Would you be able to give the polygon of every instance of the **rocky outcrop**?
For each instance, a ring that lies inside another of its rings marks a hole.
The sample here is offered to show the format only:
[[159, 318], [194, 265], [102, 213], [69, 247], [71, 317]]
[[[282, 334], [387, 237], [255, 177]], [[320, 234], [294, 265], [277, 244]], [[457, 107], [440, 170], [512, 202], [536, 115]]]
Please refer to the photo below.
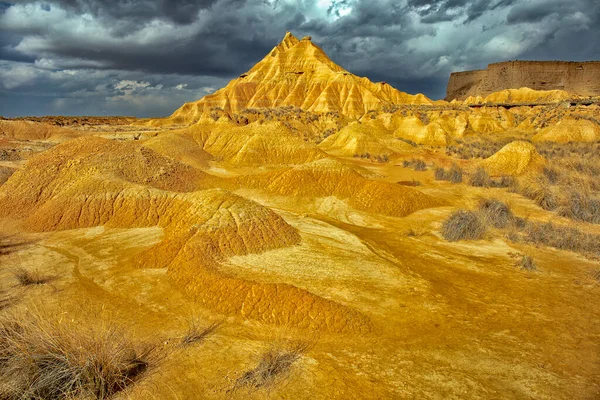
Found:
[[509, 61], [498, 63], [490, 64], [487, 69], [452, 73], [447, 88], [446, 100], [464, 100], [470, 96], [487, 96], [492, 93], [507, 89], [517, 89], [525, 87], [537, 90], [563, 90], [576, 95], [585, 96], [600, 96], [600, 61], [580, 62], [546, 61]]

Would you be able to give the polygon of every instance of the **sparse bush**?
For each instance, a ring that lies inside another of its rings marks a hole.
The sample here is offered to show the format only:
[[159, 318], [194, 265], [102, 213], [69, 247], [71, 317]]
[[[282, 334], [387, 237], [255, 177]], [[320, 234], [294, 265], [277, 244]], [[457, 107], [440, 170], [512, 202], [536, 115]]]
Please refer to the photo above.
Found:
[[448, 180], [453, 183], [459, 183], [463, 181], [463, 170], [457, 164], [453, 164], [450, 169], [448, 173]]
[[104, 327], [100, 329], [85, 328], [90, 325], [59, 322], [38, 316], [29, 315], [25, 318], [7, 317], [0, 323], [0, 380], [3, 384], [0, 388], [0, 398], [7, 400], [85, 398], [106, 399], [123, 390], [140, 378], [150, 365], [152, 348], [141, 349], [125, 337], [124, 332], [114, 327]]
[[462, 182], [463, 178], [463, 170], [457, 164], [453, 164], [448, 171], [441, 167], [437, 167], [434, 172], [434, 178], [437, 180], [442, 180], [449, 181], [453, 183], [458, 183]]
[[444, 168], [440, 167], [436, 167], [434, 172], [434, 176], [435, 180], [446, 180], [446, 172]]
[[531, 183], [527, 186], [522, 189], [522, 194], [529, 198], [533, 200], [537, 205], [546, 210], [551, 211], [555, 210], [558, 206], [558, 200], [554, 194], [554, 193], [546, 181], [537, 181]]
[[507, 144], [516, 140], [528, 140], [527, 136], [520, 135], [504, 136], [488, 136], [467, 136], [456, 140], [456, 145], [451, 145], [446, 148], [446, 154], [460, 159], [487, 158], [494, 154]]
[[600, 255], [600, 235], [587, 233], [573, 227], [569, 227], [561, 226], [550, 223], [541, 223], [527, 222], [523, 230], [523, 234], [518, 238], [528, 243], [548, 246], [563, 250], [568, 250], [585, 254], [592, 254], [598, 256]]
[[417, 147], [417, 143], [411, 140], [402, 138], [397, 138], [400, 140], [412, 146], [413, 147]]
[[482, 199], [479, 205], [479, 209], [484, 217], [486, 222], [493, 226], [493, 227], [501, 229], [506, 227], [513, 223], [514, 217], [508, 205], [498, 200], [492, 199]]
[[577, 188], [572, 187], [569, 193], [561, 203], [563, 204], [558, 211], [559, 215], [576, 220], [593, 223], [600, 223], [600, 199], [591, 199], [586, 191], [577, 190]]
[[196, 321], [192, 321], [189, 326], [187, 333], [182, 338], [180, 344], [183, 347], [190, 346], [197, 343], [201, 342], [216, 331], [223, 322], [219, 322], [213, 323], [205, 327], [201, 327]]
[[18, 239], [13, 236], [4, 235], [0, 234], [0, 256], [7, 255], [17, 250], [23, 246], [28, 243], [22, 241]]
[[510, 176], [501, 176], [499, 179], [491, 178], [491, 185], [492, 187], [503, 188], [511, 188], [512, 192], [518, 183], [516, 179], [514, 177]]
[[389, 161], [389, 156], [386, 154], [382, 154], [384, 155], [380, 155], [376, 156], [376, 161], [380, 163], [385, 163]]
[[492, 186], [492, 182], [488, 173], [483, 167], [478, 167], [470, 177], [469, 182], [471, 186], [480, 187], [488, 187]]
[[[600, 223], [600, 158], [599, 154], [600, 147], [598, 143], [536, 143], [539, 153], [552, 160], [552, 166], [544, 168], [542, 176], [539, 180], [545, 181], [543, 185], [547, 188], [536, 194], [539, 200], [545, 198], [544, 194], [550, 193], [566, 194], [561, 196], [551, 196], [550, 202], [542, 201], [542, 207], [551, 210], [557, 210], [560, 215], [571, 219], [593, 223]], [[524, 189], [522, 193], [528, 197], [532, 198], [531, 189]]]
[[548, 167], [544, 167], [543, 172], [543, 173], [548, 180], [551, 184], [556, 184], [559, 180], [559, 174], [557, 170], [553, 168]]
[[423, 160], [419, 159], [412, 159], [410, 160], [404, 160], [403, 163], [403, 167], [408, 168], [412, 168], [416, 171], [423, 171], [427, 170], [427, 166], [425, 162]]
[[445, 239], [449, 241], [468, 240], [474, 240], [481, 239], [484, 235], [486, 231], [485, 224], [477, 213], [471, 211], [459, 210], [454, 213], [443, 223], [442, 230], [442, 234]]
[[417, 171], [424, 171], [428, 168], [423, 160], [416, 160], [415, 164], [414, 165], [414, 170]]
[[535, 193], [533, 198], [534, 202], [542, 208], [546, 210], [551, 211], [555, 210], [558, 206], [557, 200], [553, 192], [549, 189], [543, 187]]
[[234, 383], [233, 391], [246, 387], [251, 388], [258, 388], [267, 387], [274, 384], [279, 380], [288, 374], [292, 366], [309, 348], [309, 342], [290, 343], [284, 346], [278, 346], [271, 349], [264, 353], [261, 358], [256, 367], [243, 373]]
[[14, 276], [18, 281], [21, 286], [39, 285], [47, 283], [54, 279], [54, 277], [42, 274], [39, 270], [30, 270], [23, 268], [17, 268], [12, 271]]

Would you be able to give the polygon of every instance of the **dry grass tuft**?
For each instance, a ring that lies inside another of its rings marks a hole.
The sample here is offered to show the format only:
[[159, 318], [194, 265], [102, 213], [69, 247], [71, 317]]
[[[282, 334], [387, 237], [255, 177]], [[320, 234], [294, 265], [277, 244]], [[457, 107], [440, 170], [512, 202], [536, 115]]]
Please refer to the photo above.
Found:
[[583, 232], [577, 228], [561, 226], [550, 223], [541, 223], [527, 222], [523, 230], [523, 234], [518, 238], [515, 237], [516, 240], [522, 240], [528, 243], [553, 247], [559, 249], [600, 256], [600, 235]]
[[125, 389], [139, 379], [150, 366], [154, 347], [142, 348], [127, 338], [123, 331], [113, 326], [107, 326], [97, 329], [90, 328], [89, 325], [63, 322], [30, 314], [25, 318], [13, 316], [4, 318], [0, 323], [0, 398], [8, 400], [27, 399], [63, 399], [67, 398], [106, 399]]
[[445, 180], [446, 172], [444, 168], [440, 167], [436, 167], [434, 171], [434, 176], [435, 180]]
[[491, 178], [492, 187], [503, 188], [508, 188], [512, 189], [509, 191], [515, 192], [518, 184], [518, 182], [515, 177], [509, 176], [502, 176], [499, 178]]
[[7, 255], [14, 252], [18, 250], [23, 246], [29, 243], [19, 240], [13, 236], [5, 235], [0, 234], [0, 256]]
[[544, 209], [550, 211], [556, 210], [558, 206], [558, 200], [550, 186], [547, 181], [543, 180], [539, 180], [535, 182], [531, 182], [527, 185], [522, 188], [522, 194], [531, 199], [539, 206]]
[[469, 182], [470, 186], [481, 187], [488, 187], [492, 186], [492, 182], [490, 177], [486, 169], [482, 167], [478, 167], [470, 177]]
[[544, 167], [543, 172], [544, 175], [548, 180], [551, 184], [555, 184], [559, 182], [560, 176], [559, 172], [554, 168], [548, 167]]
[[486, 231], [485, 223], [477, 213], [471, 211], [459, 210], [454, 213], [443, 223], [442, 230], [442, 234], [445, 239], [449, 241], [470, 240], [482, 239]]
[[514, 216], [508, 205], [498, 200], [492, 199], [482, 199], [479, 204], [479, 210], [482, 214], [486, 222], [496, 228], [500, 229], [505, 228], [514, 222]]
[[587, 190], [573, 186], [571, 186], [568, 194], [562, 199], [560, 207], [558, 211], [559, 215], [575, 220], [593, 223], [597, 224], [600, 223], [600, 199], [596, 198], [592, 198]]
[[439, 167], [434, 170], [434, 176], [436, 180], [442, 180], [449, 181], [453, 183], [461, 183], [463, 180], [463, 169], [456, 164], [453, 164], [447, 172], [444, 168]]
[[255, 389], [272, 386], [288, 375], [293, 364], [299, 360], [310, 348], [310, 342], [306, 341], [291, 343], [281, 346], [277, 346], [272, 348], [263, 354], [256, 367], [243, 373], [234, 383], [233, 391], [243, 388], [255, 388]]
[[403, 161], [403, 167], [408, 168], [412, 168], [416, 171], [426, 171], [427, 169], [427, 165], [423, 160], [419, 159], [410, 159], [412, 160], [407, 160]]
[[21, 267], [13, 270], [13, 275], [18, 281], [21, 286], [26, 286], [46, 284], [55, 278], [51, 276], [43, 275], [40, 271], [34, 270], [29, 270]]
[[455, 140], [457, 144], [446, 147], [446, 154], [455, 157], [462, 159], [466, 159], [479, 158], [484, 159], [490, 157], [507, 144], [516, 140], [529, 140], [526, 135], [495, 136], [497, 135], [474, 135]]
[[205, 327], [201, 327], [195, 320], [190, 325], [187, 332], [185, 336], [182, 337], [180, 344], [181, 347], [186, 347], [201, 342], [216, 331], [222, 324], [222, 321], [213, 323]]
[[3, 289], [0, 289], [0, 311], [4, 310], [8, 308], [17, 302], [17, 297], [12, 294], [7, 290]]
[[459, 183], [463, 181], [463, 170], [457, 164], [453, 164], [450, 169], [448, 173], [449, 178], [448, 180], [453, 183]]

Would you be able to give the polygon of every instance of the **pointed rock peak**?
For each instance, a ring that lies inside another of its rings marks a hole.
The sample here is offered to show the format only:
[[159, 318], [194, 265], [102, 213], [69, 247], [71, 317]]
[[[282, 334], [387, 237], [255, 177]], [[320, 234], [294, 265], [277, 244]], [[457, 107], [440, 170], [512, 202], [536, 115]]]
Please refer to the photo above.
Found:
[[279, 44], [279, 45], [276, 47], [282, 51], [284, 51], [292, 47], [298, 43], [299, 41], [291, 32], [287, 31], [283, 39]]

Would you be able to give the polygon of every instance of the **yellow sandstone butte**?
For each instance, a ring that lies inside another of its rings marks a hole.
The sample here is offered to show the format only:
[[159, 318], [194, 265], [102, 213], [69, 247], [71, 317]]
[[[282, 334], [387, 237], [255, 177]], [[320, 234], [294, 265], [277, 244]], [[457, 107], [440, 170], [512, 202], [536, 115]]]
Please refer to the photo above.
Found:
[[174, 123], [193, 123], [203, 118], [210, 118], [211, 112], [223, 110], [229, 113], [237, 113], [250, 108], [272, 108], [286, 106], [299, 107], [306, 111], [319, 112], [337, 112], [352, 118], [358, 118], [371, 110], [381, 110], [385, 105], [396, 104], [433, 104], [431, 100], [422, 95], [411, 95], [401, 92], [384, 82], [374, 83], [368, 79], [355, 76], [330, 60], [324, 52], [307, 37], [299, 40], [288, 32], [282, 41], [264, 58], [251, 69], [230, 82], [227, 86], [195, 102], [187, 103], [171, 115], [170, 121]]

